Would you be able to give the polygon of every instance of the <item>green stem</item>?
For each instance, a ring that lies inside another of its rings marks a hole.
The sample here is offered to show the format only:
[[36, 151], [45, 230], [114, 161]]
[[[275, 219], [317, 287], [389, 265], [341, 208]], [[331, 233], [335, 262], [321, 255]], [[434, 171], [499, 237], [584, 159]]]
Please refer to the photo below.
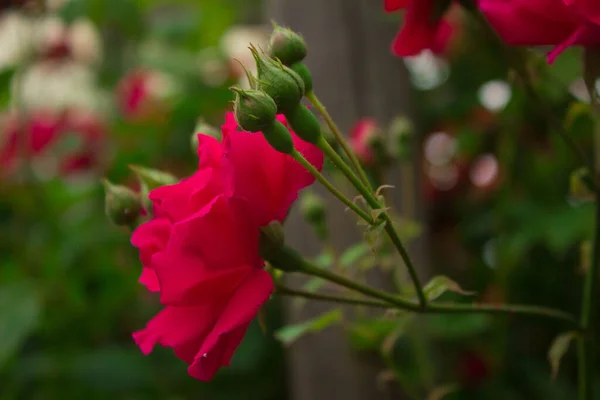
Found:
[[368, 178], [365, 172], [357, 158], [345, 139], [343, 135], [324, 106], [312, 90], [304, 95], [319, 112], [322, 116], [338, 142], [349, 159], [355, 169], [358, 173], [361, 181], [366, 187], [371, 188]]
[[[421, 307], [423, 307], [427, 302], [425, 295], [422, 289], [422, 285], [408, 253], [394, 227], [391, 219], [387, 212], [383, 211], [379, 217], [383, 219], [385, 226], [385, 230], [393, 244], [395, 246], [408, 270], [411, 279], [415, 288]], [[383, 207], [374, 195], [364, 186], [341, 158], [329, 144], [322, 137], [317, 145], [343, 173], [363, 196], [369, 205], [375, 210], [381, 210]]]
[[[363, 294], [387, 302], [395, 308], [420, 313], [453, 314], [474, 313], [508, 315], [522, 315], [550, 318], [565, 323], [574, 329], [580, 330], [579, 321], [573, 316], [565, 312], [556, 309], [538, 306], [520, 305], [463, 304], [437, 303], [429, 303], [423, 306], [412, 300], [402, 298], [380, 290], [349, 279], [345, 277], [315, 266], [303, 259], [294, 258], [294, 263], [300, 267], [298, 271], [309, 275], [316, 276]], [[284, 248], [281, 251], [291, 257], [295, 257], [293, 252]], [[285, 260], [286, 256], [279, 259]]]
[[[598, 278], [598, 274], [600, 267], [600, 192], [596, 194], [595, 207], [595, 218], [594, 235], [592, 249], [593, 253], [591, 262], [584, 281], [582, 300], [580, 323], [584, 332], [578, 339], [579, 377], [579, 400], [591, 400], [594, 396], [593, 389], [594, 355], [594, 343], [590, 337], [590, 332], [595, 322], [592, 319], [596, 312]], [[600, 107], [597, 94], [594, 88], [590, 88], [589, 92], [593, 108], [594, 124], [594, 150], [595, 164], [590, 170], [594, 177], [593, 181], [597, 183], [597, 178], [600, 173], [600, 149], [597, 145], [600, 141]]]
[[343, 203], [352, 210], [370, 225], [374, 223], [373, 218], [348, 198], [336, 188], [300, 153], [295, 149], [289, 154], [314, 176], [323, 186]]
[[389, 303], [373, 300], [352, 298], [309, 292], [297, 290], [278, 285], [276, 288], [276, 294], [288, 296], [299, 297], [314, 300], [361, 306], [380, 308], [384, 308], [388, 309], [391, 308]]

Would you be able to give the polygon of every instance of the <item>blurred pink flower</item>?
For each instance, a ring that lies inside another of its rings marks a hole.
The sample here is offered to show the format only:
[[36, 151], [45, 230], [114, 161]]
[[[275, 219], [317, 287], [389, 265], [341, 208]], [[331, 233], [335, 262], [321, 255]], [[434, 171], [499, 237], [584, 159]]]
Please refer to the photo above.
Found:
[[[24, 117], [23, 128], [16, 114], [5, 114], [0, 133], [0, 160], [1, 170], [3, 174], [9, 173], [18, 167], [18, 163], [25, 158], [30, 162], [34, 162], [38, 159], [47, 156], [51, 157], [57, 165], [59, 174], [67, 174], [91, 168], [100, 160], [100, 151], [105, 133], [105, 126], [97, 115], [80, 110], [70, 110], [60, 113], [49, 111], [37, 110]], [[72, 142], [64, 146], [60, 145], [65, 142]]]
[[[190, 177], [176, 184], [155, 189], [149, 196], [153, 203], [154, 218], [137, 229], [132, 236], [132, 244], [138, 248], [144, 268], [140, 280], [149, 290], [160, 292], [161, 302], [165, 307], [144, 329], [134, 334], [134, 339], [144, 353], [149, 354], [156, 343], [173, 348], [177, 356], [189, 364], [188, 372], [192, 377], [202, 380], [210, 380], [220, 367], [227, 366], [253, 318], [272, 293], [273, 283], [269, 274], [264, 270], [258, 249], [260, 227], [274, 220], [283, 221], [300, 190], [313, 182], [314, 178], [290, 157], [271, 148], [261, 134], [240, 131], [230, 112], [222, 129], [223, 143], [207, 135], [199, 134], [199, 169]], [[317, 148], [298, 139], [294, 134], [295, 147], [317, 168], [322, 169], [323, 155]]]
[[375, 120], [368, 118], [363, 118], [352, 129], [350, 136], [350, 147], [360, 162], [365, 165], [371, 165], [375, 160], [372, 145], [373, 141], [379, 136], [379, 126]]

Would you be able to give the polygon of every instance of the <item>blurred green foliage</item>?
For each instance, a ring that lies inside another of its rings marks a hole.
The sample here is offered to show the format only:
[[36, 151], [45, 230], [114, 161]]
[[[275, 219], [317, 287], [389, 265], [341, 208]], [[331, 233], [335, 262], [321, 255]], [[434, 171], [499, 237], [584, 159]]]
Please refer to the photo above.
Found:
[[[35, 176], [0, 180], [0, 399], [106, 399], [176, 399], [193, 398], [228, 399], [284, 399], [284, 377], [280, 347], [269, 332], [263, 333], [257, 323], [253, 323], [232, 364], [209, 383], [196, 381], [187, 375], [186, 366], [167, 349], [158, 348], [149, 356], [144, 356], [133, 342], [131, 333], [142, 328], [160, 308], [157, 297], [150, 294], [137, 282], [141, 269], [137, 251], [128, 245], [130, 232], [110, 225], [103, 212], [104, 193], [100, 181], [103, 175], [115, 181], [134, 185], [128, 165], [135, 164], [168, 169], [182, 177], [191, 173], [198, 159], [189, 146], [197, 119], [202, 116], [218, 126], [232, 96], [227, 87], [235, 81], [228, 77], [217, 85], [207, 83], [199, 71], [197, 55], [205, 49], [218, 47], [221, 36], [235, 24], [244, 22], [247, 4], [241, 1], [70, 0], [57, 13], [67, 25], [83, 17], [92, 21], [101, 34], [104, 55], [101, 64], [93, 69], [98, 90], [109, 94], [110, 105], [102, 123], [107, 125], [103, 158], [107, 167], [100, 165], [90, 171], [41, 179]], [[130, 121], [117, 107], [118, 87], [124, 76], [139, 68], [157, 70], [169, 75], [180, 90], [168, 102], [167, 119]], [[4, 107], [9, 99], [9, 83], [14, 70], [8, 69], [0, 73], [1, 99]], [[277, 302], [271, 302], [266, 315], [270, 331], [278, 327], [280, 311]], [[162, 51], [150, 55], [143, 51], [149, 42]]]

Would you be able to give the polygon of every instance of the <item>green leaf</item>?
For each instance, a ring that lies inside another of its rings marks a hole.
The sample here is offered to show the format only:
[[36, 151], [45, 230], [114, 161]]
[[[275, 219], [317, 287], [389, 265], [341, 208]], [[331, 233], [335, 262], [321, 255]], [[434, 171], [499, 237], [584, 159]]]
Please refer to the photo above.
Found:
[[423, 289], [428, 300], [435, 300], [448, 291], [456, 293], [467, 296], [473, 295], [476, 293], [472, 291], [466, 291], [461, 288], [458, 284], [449, 278], [445, 276], [440, 275], [433, 278], [425, 285]]
[[308, 333], [316, 333], [343, 320], [343, 315], [341, 309], [338, 308], [325, 313], [313, 319], [300, 323], [286, 326], [275, 332], [275, 337], [282, 342], [286, 347], [290, 345], [302, 336]]
[[570, 344], [573, 339], [577, 338], [578, 334], [574, 331], [570, 331], [562, 334], [556, 337], [553, 341], [549, 349], [547, 357], [552, 369], [552, 379], [555, 379], [558, 373], [561, 359], [567, 352], [569, 348]]
[[366, 243], [362, 242], [351, 246], [344, 251], [340, 257], [340, 265], [344, 267], [348, 267], [358, 262], [362, 258], [366, 255], [368, 255], [370, 250], [369, 246]]
[[35, 289], [29, 282], [16, 282], [5, 286], [0, 287], [0, 366], [16, 353], [25, 340], [35, 328], [39, 319], [41, 308]]

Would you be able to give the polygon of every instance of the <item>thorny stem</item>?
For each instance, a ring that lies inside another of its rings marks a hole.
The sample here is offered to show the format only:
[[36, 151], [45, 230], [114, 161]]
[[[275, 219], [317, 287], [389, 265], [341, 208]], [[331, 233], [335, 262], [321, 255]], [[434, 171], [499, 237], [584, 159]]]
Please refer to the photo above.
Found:
[[414, 286], [420, 303], [420, 307], [424, 307], [427, 302], [419, 277], [409, 255], [394, 227], [391, 219], [389, 215], [383, 208], [383, 206], [375, 196], [368, 188], [364, 186], [343, 160], [327, 142], [323, 137], [317, 145], [331, 160], [341, 171], [366, 200], [369, 205], [375, 211], [380, 213], [378, 219], [381, 219], [385, 226], [384, 228], [390, 239], [398, 251], [402, 259], [408, 270], [409, 274]]

